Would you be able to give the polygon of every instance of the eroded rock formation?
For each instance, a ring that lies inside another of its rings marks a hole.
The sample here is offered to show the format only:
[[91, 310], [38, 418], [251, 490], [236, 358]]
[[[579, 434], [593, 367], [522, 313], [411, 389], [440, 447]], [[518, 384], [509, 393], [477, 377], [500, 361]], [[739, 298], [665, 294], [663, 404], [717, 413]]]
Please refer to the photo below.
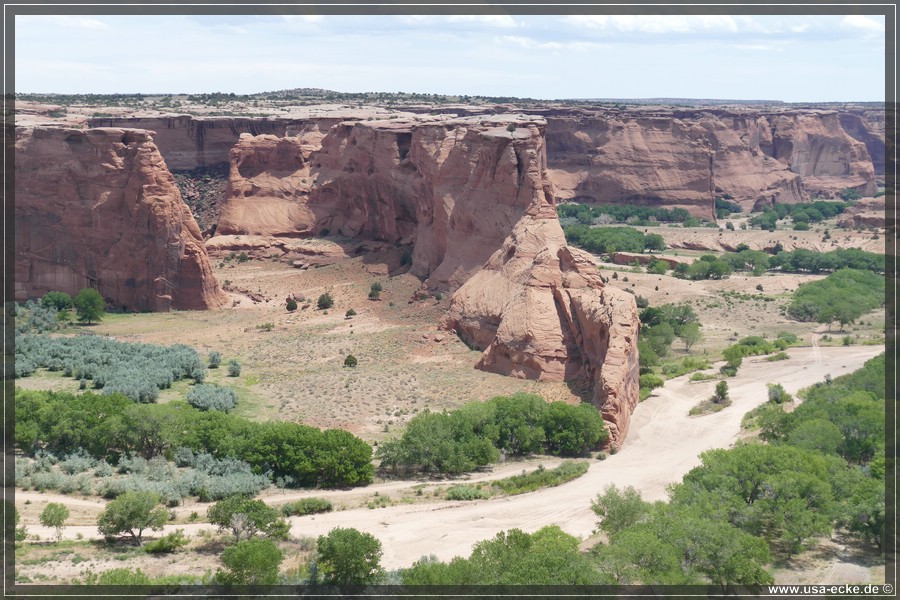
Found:
[[211, 166], [228, 162], [230, 151], [243, 132], [255, 135], [270, 134], [282, 136], [286, 134], [290, 121], [283, 119], [240, 117], [211, 117], [197, 118], [186, 114], [168, 117], [100, 117], [89, 120], [92, 128], [121, 127], [154, 131], [154, 142], [164, 157], [170, 170], [193, 169], [200, 166]]
[[[638, 398], [637, 315], [633, 296], [604, 286], [589, 256], [568, 248], [556, 215], [553, 189], [547, 179], [543, 119], [489, 118], [423, 118], [419, 120], [344, 122], [333, 126], [316, 146], [309, 131], [293, 137], [243, 136], [231, 155], [229, 197], [216, 232], [267, 239], [323, 233], [382, 241], [411, 248], [411, 272], [423, 278], [425, 286], [433, 290], [455, 290], [443, 327], [457, 332], [468, 343], [483, 350], [478, 368], [518, 377], [558, 381], [582, 378], [593, 382], [593, 401], [608, 421], [614, 445], [623, 442], [629, 417]], [[208, 242], [218, 246], [219, 235]]]
[[163, 159], [147, 131], [115, 128], [82, 130], [68, 129], [19, 128], [16, 132], [15, 218], [16, 298], [22, 300], [56, 290], [74, 294], [86, 286], [94, 286], [111, 305], [126, 310], [204, 309], [224, 305], [226, 298], [212, 274], [197, 224], [183, 202]]
[[[748, 210], [762, 204], [778, 202], [796, 203], [809, 199], [810, 195], [831, 197], [848, 187], [869, 195], [875, 190], [875, 172], [867, 145], [878, 151], [878, 136], [870, 132], [862, 119], [840, 118], [838, 112], [812, 110], [777, 113], [718, 110], [647, 110], [627, 111], [577, 111], [548, 117], [547, 138], [550, 176], [560, 198], [602, 204], [631, 203], [686, 208], [696, 216], [713, 219], [715, 197], [730, 197]], [[856, 139], [841, 126], [843, 122], [852, 127]]]

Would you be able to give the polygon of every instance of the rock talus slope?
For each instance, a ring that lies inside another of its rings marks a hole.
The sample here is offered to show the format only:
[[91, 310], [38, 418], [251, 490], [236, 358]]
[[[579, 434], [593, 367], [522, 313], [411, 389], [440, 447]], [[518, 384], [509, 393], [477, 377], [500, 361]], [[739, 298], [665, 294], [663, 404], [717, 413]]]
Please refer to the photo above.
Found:
[[483, 350], [478, 368], [517, 377], [559, 381], [585, 378], [593, 384], [593, 400], [609, 424], [613, 444], [620, 444], [626, 435], [629, 416], [638, 399], [637, 314], [633, 296], [605, 286], [589, 256], [566, 247], [546, 171], [543, 119], [519, 121], [511, 132], [510, 121], [481, 118], [348, 122], [332, 126], [316, 150], [303, 135], [280, 139], [269, 136], [244, 136], [231, 155], [229, 197], [216, 232], [269, 236], [304, 235], [328, 230], [331, 234], [384, 241], [411, 247], [411, 272], [423, 278], [425, 288], [452, 292], [451, 306], [440, 326], [457, 331], [464, 341]]
[[223, 305], [227, 299], [212, 274], [198, 226], [183, 200], [163, 159], [147, 131], [115, 128], [82, 130], [66, 129], [19, 128], [16, 132], [15, 224], [16, 274], [16, 298], [23, 301], [56, 289], [75, 295], [82, 287], [94, 286], [111, 305], [126, 310], [206, 309]]

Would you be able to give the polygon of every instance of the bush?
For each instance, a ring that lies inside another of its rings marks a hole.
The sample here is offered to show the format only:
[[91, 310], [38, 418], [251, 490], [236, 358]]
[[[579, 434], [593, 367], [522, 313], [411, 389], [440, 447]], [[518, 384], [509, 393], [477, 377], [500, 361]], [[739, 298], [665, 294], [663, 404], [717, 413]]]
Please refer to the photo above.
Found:
[[325, 310], [333, 307], [334, 303], [334, 300], [330, 293], [325, 293], [320, 295], [317, 301], [317, 307], [321, 310]]
[[351, 308], [346, 311], [345, 316], [346, 318], [350, 318], [357, 315], [357, 312], [352, 308]]
[[468, 501], [472, 500], [485, 499], [490, 497], [489, 493], [483, 490], [467, 485], [454, 485], [447, 489], [446, 494], [446, 498], [449, 500], [460, 501]]
[[228, 377], [239, 377], [241, 373], [241, 367], [240, 363], [236, 359], [232, 359], [229, 363], [228, 368]]
[[356, 367], [358, 362], [356, 358], [352, 355], [348, 355], [345, 359], [343, 363], [345, 367], [355, 368]]
[[333, 510], [332, 502], [328, 500], [319, 498], [305, 498], [294, 502], [285, 504], [281, 508], [281, 512], [285, 517], [296, 516], [301, 516], [329, 512]]
[[561, 463], [558, 467], [548, 470], [541, 465], [534, 471], [506, 478], [492, 482], [492, 487], [502, 490], [506, 494], [513, 495], [530, 492], [541, 488], [557, 486], [577, 478], [585, 474], [589, 467], [589, 462], [574, 462], [568, 461]]
[[654, 374], [645, 374], [640, 376], [639, 381], [639, 385], [640, 389], [651, 390], [660, 387], [664, 386], [664, 379]]
[[286, 302], [286, 310], [290, 312], [296, 311], [298, 307], [298, 305], [295, 299], [293, 298], [288, 298]]
[[220, 353], [216, 351], [211, 351], [208, 356], [208, 367], [212, 369], [218, 368], [220, 366], [222, 357]]
[[202, 379], [206, 370], [197, 352], [185, 345], [164, 346], [119, 342], [110, 338], [88, 335], [73, 337], [51, 337], [40, 335], [23, 335], [16, 338], [16, 351], [28, 362], [32, 362], [37, 366], [66, 371], [76, 379], [92, 380], [95, 389], [103, 389], [105, 394], [121, 392], [136, 402], [154, 402], [160, 390], [170, 387], [173, 381], [185, 378]]
[[80, 448], [74, 452], [65, 457], [59, 464], [60, 470], [67, 475], [73, 475], [78, 473], [82, 473], [94, 467], [96, 462], [84, 449]]
[[145, 552], [153, 554], [171, 553], [188, 544], [189, 540], [184, 534], [183, 529], [177, 529], [176, 531], [146, 544], [143, 549]]
[[190, 405], [200, 410], [215, 410], [227, 413], [235, 407], [237, 403], [237, 396], [233, 389], [213, 385], [201, 384], [192, 387], [187, 396], [187, 400]]
[[767, 384], [768, 392], [768, 401], [775, 404], [790, 403], [792, 400], [791, 394], [787, 393], [781, 384]]

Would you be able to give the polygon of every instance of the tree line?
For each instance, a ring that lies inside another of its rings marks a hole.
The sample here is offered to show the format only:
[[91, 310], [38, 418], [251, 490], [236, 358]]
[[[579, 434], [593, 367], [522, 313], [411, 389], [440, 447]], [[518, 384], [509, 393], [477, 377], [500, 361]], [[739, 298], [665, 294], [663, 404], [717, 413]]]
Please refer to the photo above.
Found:
[[179, 449], [247, 462], [255, 474], [263, 474], [273, 480], [280, 478], [300, 487], [339, 487], [369, 484], [374, 476], [371, 446], [347, 431], [336, 429], [325, 430], [290, 422], [254, 422], [222, 411], [197, 409], [182, 401], [175, 401], [164, 404], [136, 404], [122, 394], [72, 393], [16, 390], [16, 446], [31, 457], [41, 449], [62, 455], [82, 447], [90, 456], [116, 464], [127, 457], [136, 455], [148, 460], [160, 456], [172, 461]]
[[457, 410], [439, 413], [423, 412], [411, 418], [402, 436], [380, 443], [377, 454], [382, 470], [434, 472], [456, 474], [466, 472], [497, 461], [501, 455], [518, 456], [541, 452], [562, 456], [580, 456], [603, 445], [608, 440], [608, 432], [598, 410], [590, 404], [571, 405], [561, 402], [548, 403], [538, 395], [520, 393], [507, 397], [496, 397], [485, 402], [470, 403]]

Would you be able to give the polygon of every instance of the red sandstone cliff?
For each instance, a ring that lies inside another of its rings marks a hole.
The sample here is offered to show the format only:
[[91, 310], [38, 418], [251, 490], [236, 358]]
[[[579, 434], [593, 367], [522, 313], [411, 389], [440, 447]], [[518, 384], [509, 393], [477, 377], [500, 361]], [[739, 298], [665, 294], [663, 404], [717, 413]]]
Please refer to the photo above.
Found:
[[430, 289], [454, 290], [449, 311], [441, 325], [484, 351], [478, 368], [514, 376], [559, 381], [585, 377], [594, 384], [593, 400], [609, 423], [613, 443], [620, 444], [626, 435], [629, 417], [638, 398], [637, 314], [633, 296], [604, 286], [587, 255], [568, 249], [556, 216], [553, 191], [547, 179], [543, 120], [490, 119], [474, 118], [346, 122], [335, 125], [321, 138], [318, 150], [309, 130], [288, 138], [243, 136], [231, 155], [229, 195], [217, 233], [274, 236], [316, 234], [327, 228], [331, 234], [413, 245], [411, 272], [423, 278]]
[[154, 141], [171, 170], [191, 169], [201, 166], [209, 166], [228, 162], [230, 151], [242, 133], [249, 133], [253, 135], [270, 134], [285, 136], [290, 120], [246, 117], [213, 117], [197, 118], [187, 115], [162, 117], [105, 117], [90, 119], [89, 125], [96, 128], [113, 127], [142, 129], [154, 131]]
[[[626, 202], [686, 208], [696, 215], [712, 219], [714, 197], [730, 195], [748, 210], [758, 203], [806, 201], [811, 195], [832, 196], [842, 188], [853, 187], [865, 195], [874, 193], [875, 176], [884, 172], [884, 112], [874, 110], [830, 111], [808, 108], [773, 110], [753, 108], [673, 108], [643, 107], [624, 109], [573, 108], [569, 109], [527, 109], [545, 118], [549, 174], [559, 200], [576, 199], [600, 204]], [[306, 119], [178, 116], [179, 117], [94, 119], [92, 125], [146, 128], [157, 132], [155, 140], [171, 169], [184, 169], [228, 162], [230, 149], [237, 143], [241, 134], [291, 136], [310, 130], [326, 131], [340, 120], [331, 117]], [[515, 106], [497, 106], [474, 109], [456, 106], [428, 106], [421, 111], [463, 114], [482, 113], [474, 118], [491, 119], [486, 111], [517, 113]]]
[[72, 294], [87, 286], [96, 287], [108, 302], [125, 310], [205, 309], [225, 304], [226, 298], [212, 274], [197, 224], [183, 201], [163, 159], [147, 131], [115, 128], [82, 130], [17, 128], [16, 134], [15, 206], [16, 298], [23, 301], [56, 289]]
[[804, 189], [815, 195], [832, 197], [844, 188], [855, 189], [863, 195], [872, 196], [876, 190], [874, 165], [865, 143], [850, 136], [844, 129], [838, 113], [833, 111], [812, 111], [800, 114], [773, 115], [769, 117], [773, 147], [772, 156], [802, 178]]

